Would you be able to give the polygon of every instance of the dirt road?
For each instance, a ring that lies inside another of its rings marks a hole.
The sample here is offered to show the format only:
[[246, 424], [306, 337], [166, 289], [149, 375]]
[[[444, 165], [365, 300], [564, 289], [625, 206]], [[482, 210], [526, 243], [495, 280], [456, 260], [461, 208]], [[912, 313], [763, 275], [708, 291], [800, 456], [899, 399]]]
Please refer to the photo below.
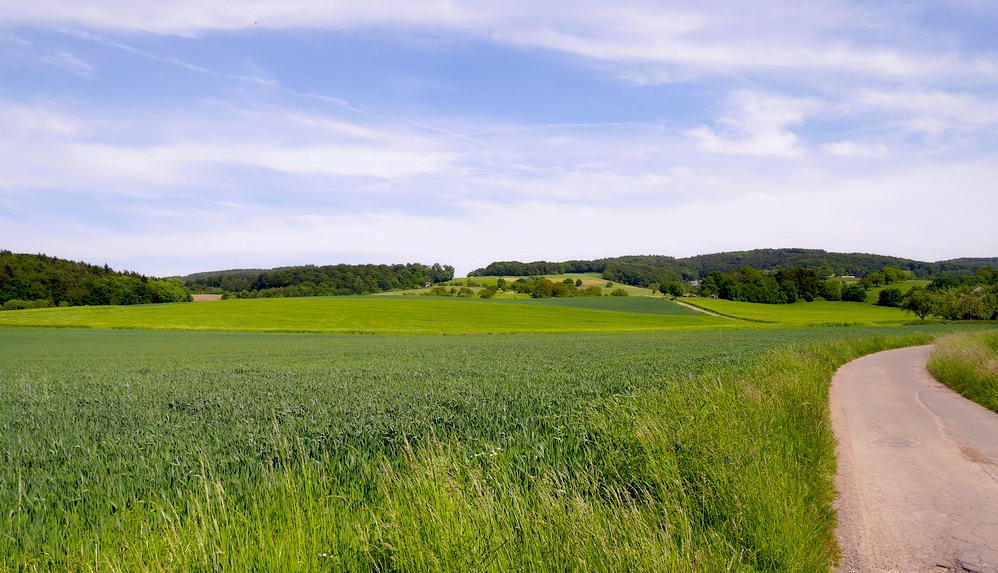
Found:
[[839, 516], [838, 538], [843, 554], [838, 571], [888, 572], [955, 571], [998, 572], [998, 415], [956, 394], [932, 378], [924, 367], [931, 346], [924, 346], [884, 352], [861, 358], [841, 368], [833, 380], [831, 395], [832, 421], [838, 441], [839, 468], [836, 483], [841, 496], [836, 504]]

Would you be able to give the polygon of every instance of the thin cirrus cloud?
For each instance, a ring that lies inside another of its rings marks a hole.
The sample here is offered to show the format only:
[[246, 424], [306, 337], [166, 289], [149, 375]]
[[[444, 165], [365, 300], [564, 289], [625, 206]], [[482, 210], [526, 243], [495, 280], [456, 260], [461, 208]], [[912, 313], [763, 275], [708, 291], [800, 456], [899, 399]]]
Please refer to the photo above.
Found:
[[[998, 59], [987, 32], [998, 11], [972, 2], [956, 3], [942, 20], [931, 3], [767, 2], [511, 2], [487, 6], [463, 1], [142, 3], [92, 0], [82, 2], [0, 3], [0, 42], [10, 48], [0, 62], [9, 80], [0, 91], [0, 237], [6, 248], [102, 260], [147, 272], [182, 273], [210, 268], [310, 262], [448, 261], [462, 272], [500, 258], [580, 258], [650, 252], [684, 255], [713, 250], [794, 245], [922, 257], [995, 255], [998, 245], [979, 214], [994, 211], [994, 138], [998, 115]], [[933, 238], [907, 230], [933, 224]], [[952, 201], [938, 203], [939, 188], [946, 188]]]

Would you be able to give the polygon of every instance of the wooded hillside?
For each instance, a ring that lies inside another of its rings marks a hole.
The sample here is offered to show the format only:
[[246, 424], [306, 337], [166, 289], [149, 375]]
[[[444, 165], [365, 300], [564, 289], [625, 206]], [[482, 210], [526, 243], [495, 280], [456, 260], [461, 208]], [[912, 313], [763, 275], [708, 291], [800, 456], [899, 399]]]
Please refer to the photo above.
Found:
[[779, 269], [798, 268], [812, 269], [821, 276], [842, 275], [864, 276], [888, 266], [895, 266], [905, 271], [910, 271], [918, 278], [929, 278], [942, 274], [957, 276], [971, 275], [981, 268], [998, 265], [998, 258], [965, 258], [934, 262], [926, 262], [896, 257], [862, 253], [835, 253], [822, 250], [789, 248], [785, 249], [762, 249], [701, 255], [684, 258], [664, 256], [629, 256], [591, 260], [576, 260], [561, 262], [540, 261], [527, 263], [516, 261], [500, 261], [474, 271], [468, 276], [534, 276], [552, 274], [594, 272], [600, 273], [608, 280], [636, 286], [646, 286], [653, 283], [678, 279], [695, 280], [708, 276], [712, 272], [727, 272], [749, 266], [763, 272], [774, 272]]
[[100, 266], [51, 257], [41, 254], [17, 254], [2, 249], [0, 253], [0, 306], [10, 309], [51, 306], [116, 305], [192, 301], [189, 291], [179, 282], [172, 279], [157, 279], [130, 272], [117, 272], [107, 266]]
[[200, 273], [182, 278], [183, 282], [194, 293], [231, 293], [245, 298], [275, 296], [297, 297], [302, 296], [358, 295], [423, 287], [427, 282], [436, 283], [451, 280], [454, 275], [454, 267], [447, 265], [434, 264], [430, 266], [415, 263], [388, 265], [339, 265], [321, 266], [307, 265], [264, 270], [240, 270]]

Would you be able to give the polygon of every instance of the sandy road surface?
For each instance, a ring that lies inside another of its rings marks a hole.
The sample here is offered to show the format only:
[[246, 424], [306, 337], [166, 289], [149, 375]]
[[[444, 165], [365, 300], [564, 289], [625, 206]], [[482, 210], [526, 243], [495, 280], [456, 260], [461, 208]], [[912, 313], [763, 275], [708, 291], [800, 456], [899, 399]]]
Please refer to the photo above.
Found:
[[838, 538], [843, 554], [838, 571], [887, 572], [955, 571], [998, 572], [998, 415], [962, 397], [931, 378], [924, 366], [931, 346], [924, 346], [883, 352], [859, 359], [841, 368], [833, 380], [831, 394], [832, 421], [838, 441], [839, 470], [836, 481], [840, 496], [836, 504], [839, 516]]

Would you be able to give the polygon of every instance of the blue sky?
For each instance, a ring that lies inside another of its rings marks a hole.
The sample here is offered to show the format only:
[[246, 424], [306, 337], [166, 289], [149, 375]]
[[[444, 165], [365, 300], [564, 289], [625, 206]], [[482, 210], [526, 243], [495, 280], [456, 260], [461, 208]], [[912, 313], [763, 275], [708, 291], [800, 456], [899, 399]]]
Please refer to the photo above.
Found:
[[0, 248], [59, 256], [162, 275], [226, 268], [339, 263], [443, 262], [463, 273], [494, 260], [557, 260], [635, 254], [689, 255], [726, 250], [793, 246], [889, 254], [926, 260], [998, 254], [998, 34], [998, 5], [985, 1], [848, 3], [842, 2], [510, 2], [488, 7], [461, 1], [336, 3], [315, 1], [146, 3], [86, 1], [33, 3], [0, 1]]

